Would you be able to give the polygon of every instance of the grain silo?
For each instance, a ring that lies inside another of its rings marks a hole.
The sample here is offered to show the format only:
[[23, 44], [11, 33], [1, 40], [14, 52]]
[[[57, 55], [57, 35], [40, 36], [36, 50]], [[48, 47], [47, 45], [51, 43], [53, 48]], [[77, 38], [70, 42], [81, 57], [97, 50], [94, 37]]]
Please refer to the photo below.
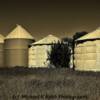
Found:
[[0, 34], [0, 68], [3, 67], [4, 67], [4, 36]]
[[74, 55], [74, 60], [75, 68], [76, 70], [89, 71], [100, 71], [100, 28], [99, 28], [94, 31], [87, 34], [83, 36], [77, 40], [76, 39], [76, 44], [74, 52], [75, 52]]
[[13, 31], [11, 31], [5, 39], [4, 47], [5, 51], [5, 67], [23, 67], [21, 66], [25, 67], [28, 67], [28, 45], [34, 42], [34, 37], [33, 39], [32, 35], [29, 34], [22, 26], [18, 25], [17, 26]]
[[56, 42], [60, 41], [60, 39], [52, 35], [48, 35], [48, 36], [36, 42], [31, 44], [31, 46], [29, 50], [29, 67], [48, 67], [49, 61], [47, 60], [48, 56], [47, 52], [51, 50], [51, 47], [52, 43], [58, 43]]

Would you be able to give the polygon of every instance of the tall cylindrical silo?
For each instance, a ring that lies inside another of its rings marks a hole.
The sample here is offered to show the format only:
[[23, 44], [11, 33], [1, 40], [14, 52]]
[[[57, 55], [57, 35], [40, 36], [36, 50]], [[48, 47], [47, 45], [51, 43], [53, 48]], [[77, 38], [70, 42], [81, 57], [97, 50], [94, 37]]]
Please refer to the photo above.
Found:
[[0, 68], [4, 67], [4, 36], [0, 34]]
[[20, 25], [16, 25], [18, 26], [9, 34], [8, 35], [5, 39], [4, 47], [5, 51], [5, 67], [28, 67], [28, 46], [29, 44], [34, 42], [34, 38], [22, 27]]

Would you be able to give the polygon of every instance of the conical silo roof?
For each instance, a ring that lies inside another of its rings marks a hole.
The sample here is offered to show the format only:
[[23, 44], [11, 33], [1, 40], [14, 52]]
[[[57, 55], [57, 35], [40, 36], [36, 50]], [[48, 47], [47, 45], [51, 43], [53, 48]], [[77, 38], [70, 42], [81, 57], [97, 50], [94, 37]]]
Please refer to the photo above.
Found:
[[0, 43], [4, 43], [5, 36], [4, 38], [4, 36], [0, 34]]
[[83, 40], [94, 39], [100, 39], [100, 27], [98, 28], [94, 31], [87, 34], [76, 40], [77, 41]]
[[6, 39], [34, 39], [33, 36], [20, 25], [16, 25], [18, 26], [7, 35]]
[[57, 37], [53, 35], [49, 35], [44, 38], [34, 43], [32, 43], [32, 45], [45, 44], [49, 44], [56, 43], [61, 40]]

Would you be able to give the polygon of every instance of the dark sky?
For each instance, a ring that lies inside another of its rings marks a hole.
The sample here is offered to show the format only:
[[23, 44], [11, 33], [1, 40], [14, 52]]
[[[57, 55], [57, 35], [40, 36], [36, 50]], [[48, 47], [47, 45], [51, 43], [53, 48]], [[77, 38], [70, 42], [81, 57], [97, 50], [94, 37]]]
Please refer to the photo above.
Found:
[[89, 32], [94, 30], [98, 27], [100, 26], [100, 0], [0, 0], [0, 33], [6, 35], [14, 28], [16, 24], [20, 24], [26, 28], [29, 32], [33, 34], [33, 36], [37, 39], [39, 39], [49, 34], [53, 33], [59, 37], [70, 36], [76, 32], [81, 31], [87, 31]]

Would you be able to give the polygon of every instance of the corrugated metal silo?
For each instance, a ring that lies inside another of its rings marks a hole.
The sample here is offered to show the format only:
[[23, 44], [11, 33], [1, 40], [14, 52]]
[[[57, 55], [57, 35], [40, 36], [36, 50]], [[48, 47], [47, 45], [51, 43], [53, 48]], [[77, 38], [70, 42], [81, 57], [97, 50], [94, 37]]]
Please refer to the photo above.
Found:
[[32, 43], [30, 48], [29, 49], [29, 67], [48, 67], [49, 63], [48, 59], [47, 61], [48, 57], [48, 53], [46, 52], [51, 51], [51, 45], [57, 43], [59, 41], [61, 41], [59, 38], [53, 35], [49, 35], [40, 40], [34, 43]]
[[87, 71], [100, 71], [100, 28], [99, 28], [94, 31], [87, 34], [76, 40], [76, 43], [74, 53], [74, 59], [75, 57], [74, 61], [75, 67], [76, 70]]
[[8, 35], [5, 39], [4, 47], [5, 51], [5, 67], [28, 67], [28, 46], [29, 44], [34, 42], [34, 38], [22, 27], [23, 26], [17, 25], [17, 27], [9, 34]]
[[0, 34], [0, 67], [4, 67], [4, 36]]

